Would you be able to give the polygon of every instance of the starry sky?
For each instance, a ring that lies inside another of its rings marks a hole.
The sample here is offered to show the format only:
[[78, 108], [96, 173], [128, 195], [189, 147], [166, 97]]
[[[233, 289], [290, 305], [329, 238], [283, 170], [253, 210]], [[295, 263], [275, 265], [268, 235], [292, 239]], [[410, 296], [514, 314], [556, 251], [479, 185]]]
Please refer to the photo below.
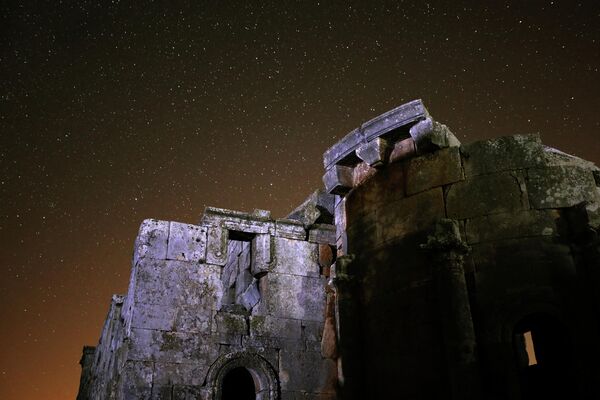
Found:
[[74, 399], [78, 388], [81, 346], [96, 344], [112, 293], [126, 293], [133, 244], [140, 222], [147, 217], [196, 223], [206, 205], [243, 210], [268, 209], [281, 218], [321, 184], [323, 152], [350, 130], [369, 119], [409, 100], [421, 97], [434, 118], [448, 125], [462, 142], [518, 133], [540, 133], [545, 143], [600, 164], [600, 2], [596, 1], [374, 1], [364, 2], [265, 1], [260, 2], [56, 1], [1, 2], [0, 9], [0, 370], [0, 399]]

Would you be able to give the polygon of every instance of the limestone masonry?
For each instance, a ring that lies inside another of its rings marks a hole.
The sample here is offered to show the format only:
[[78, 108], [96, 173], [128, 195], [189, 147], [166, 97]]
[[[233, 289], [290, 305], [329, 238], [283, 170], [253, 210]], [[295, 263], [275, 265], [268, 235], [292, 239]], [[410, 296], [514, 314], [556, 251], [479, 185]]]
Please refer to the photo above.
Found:
[[324, 190], [318, 190], [284, 219], [274, 219], [268, 211], [241, 212], [207, 207], [198, 225], [149, 219], [142, 222], [135, 244], [128, 293], [114, 296], [97, 347], [83, 347], [79, 400], [118, 399], [210, 400], [215, 399], [305, 400], [412, 399], [600, 399], [600, 239], [600, 170], [594, 164], [543, 145], [537, 135], [516, 135], [462, 145], [447, 127], [433, 120], [419, 99], [414, 100], [361, 125], [324, 153]]

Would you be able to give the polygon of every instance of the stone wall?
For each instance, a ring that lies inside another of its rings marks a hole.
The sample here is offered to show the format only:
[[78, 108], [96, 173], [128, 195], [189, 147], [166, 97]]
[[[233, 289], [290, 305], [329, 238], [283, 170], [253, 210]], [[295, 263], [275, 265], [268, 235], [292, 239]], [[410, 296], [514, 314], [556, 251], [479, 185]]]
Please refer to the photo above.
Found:
[[[127, 296], [114, 301], [91, 367], [92, 380], [81, 388], [80, 399], [219, 399], [224, 377], [235, 367], [244, 367], [252, 374], [258, 399], [331, 399], [335, 398], [336, 362], [322, 355], [321, 344], [326, 308], [326, 286], [332, 258], [333, 230], [331, 225], [315, 224], [316, 220], [272, 219], [268, 212], [258, 210], [251, 214], [207, 207], [199, 225], [153, 220], [143, 221], [136, 241], [131, 276]], [[329, 253], [327, 269], [318, 261], [327, 257]], [[313, 201], [303, 206], [316, 208]], [[124, 349], [115, 349], [115, 341]]]
[[[345, 398], [382, 398], [389, 396], [425, 399], [444, 398], [519, 398], [523, 393], [523, 372], [515, 366], [515, 329], [530, 316], [543, 315], [565, 327], [565, 336], [569, 336], [571, 365], [563, 365], [563, 383], [545, 386], [568, 397], [599, 392], [591, 377], [600, 370], [591, 361], [599, 354], [598, 345], [592, 338], [599, 333], [595, 302], [590, 299], [600, 283], [593, 272], [600, 264], [590, 253], [597, 252], [597, 240], [582, 263], [575, 232], [595, 232], [600, 224], [598, 170], [593, 164], [542, 145], [538, 135], [503, 137], [462, 146], [447, 128], [434, 122], [418, 100], [394, 110], [358, 128], [325, 153], [325, 187], [336, 196], [337, 243], [339, 258], [334, 277], [338, 299], [339, 335]], [[378, 125], [379, 134], [367, 128]], [[349, 140], [354, 135], [361, 139]]]

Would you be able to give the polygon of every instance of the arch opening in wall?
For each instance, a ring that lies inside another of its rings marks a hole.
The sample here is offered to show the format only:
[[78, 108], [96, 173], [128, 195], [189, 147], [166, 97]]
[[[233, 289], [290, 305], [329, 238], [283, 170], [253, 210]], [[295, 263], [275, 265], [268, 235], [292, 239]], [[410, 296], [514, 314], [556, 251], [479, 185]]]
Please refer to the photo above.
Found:
[[211, 367], [208, 373], [206, 381], [211, 393], [211, 400], [227, 400], [231, 399], [240, 400], [280, 400], [280, 393], [279, 382], [276, 371], [267, 360], [258, 353], [247, 351], [222, 355]]
[[565, 398], [573, 399], [577, 397], [577, 388], [573, 378], [572, 345], [568, 330], [562, 323], [553, 316], [543, 313], [533, 313], [520, 320], [516, 325], [513, 332], [513, 344], [514, 354], [517, 364], [522, 400], [534, 399]]

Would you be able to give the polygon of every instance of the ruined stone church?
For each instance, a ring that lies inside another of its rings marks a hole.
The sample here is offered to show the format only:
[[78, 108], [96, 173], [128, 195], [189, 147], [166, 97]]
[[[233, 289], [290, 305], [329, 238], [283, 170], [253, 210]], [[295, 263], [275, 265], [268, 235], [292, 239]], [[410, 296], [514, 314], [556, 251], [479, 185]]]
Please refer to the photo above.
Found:
[[273, 218], [268, 211], [241, 212], [208, 207], [197, 224], [148, 219], [142, 223], [135, 244], [128, 292], [113, 297], [97, 347], [83, 347], [79, 399], [243, 400], [473, 399], [600, 399], [600, 239], [600, 170], [593, 164], [542, 144], [537, 135], [516, 135], [462, 145], [447, 127], [433, 120], [419, 99], [400, 106], [363, 124], [324, 152], [324, 185], [284, 219]]

